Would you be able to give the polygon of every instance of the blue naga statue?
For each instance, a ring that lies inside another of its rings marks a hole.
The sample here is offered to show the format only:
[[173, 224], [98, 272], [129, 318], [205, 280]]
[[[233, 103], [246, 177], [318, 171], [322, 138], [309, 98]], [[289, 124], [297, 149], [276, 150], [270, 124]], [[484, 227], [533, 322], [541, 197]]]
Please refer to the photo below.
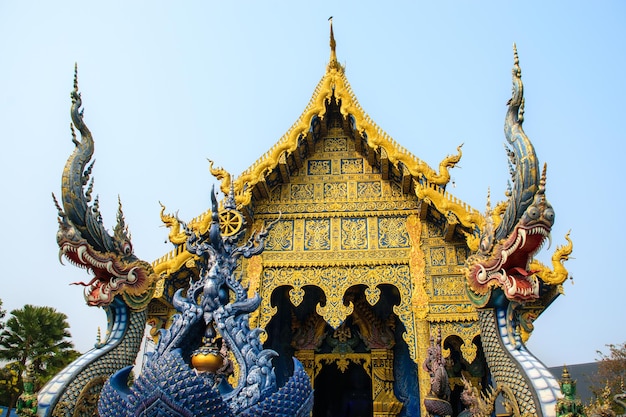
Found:
[[[125, 368], [113, 375], [103, 388], [98, 406], [100, 417], [145, 416], [183, 416], [187, 417], [216, 416], [308, 416], [312, 408], [313, 394], [309, 378], [302, 366], [294, 357], [294, 373], [282, 387], [278, 387], [271, 359], [278, 354], [262, 347], [259, 337], [262, 329], [249, 329], [248, 315], [259, 307], [260, 297], [256, 293], [251, 299], [236, 276], [237, 259], [242, 256], [248, 258], [262, 252], [265, 238], [271, 226], [253, 235], [244, 245], [236, 246], [244, 230], [231, 236], [221, 235], [216, 197], [212, 191], [212, 220], [207, 232], [200, 233], [187, 229], [187, 250], [195, 256], [199, 276], [191, 281], [185, 294], [181, 288], [174, 296], [173, 303], [178, 312], [168, 330], [162, 330], [157, 347], [139, 376], [130, 388], [127, 383], [131, 367]], [[225, 210], [236, 210], [232, 192], [224, 205]]]

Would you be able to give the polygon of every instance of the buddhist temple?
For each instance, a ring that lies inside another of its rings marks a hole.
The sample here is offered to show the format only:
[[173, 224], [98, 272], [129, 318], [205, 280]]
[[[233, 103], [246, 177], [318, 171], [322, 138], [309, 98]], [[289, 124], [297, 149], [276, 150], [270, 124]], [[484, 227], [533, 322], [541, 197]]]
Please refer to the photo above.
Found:
[[[116, 298], [144, 316], [155, 340], [177, 347], [179, 378], [196, 378], [184, 368], [191, 362], [199, 374], [216, 373], [208, 379], [228, 399], [238, 374], [245, 371], [237, 353], [228, 353], [236, 343], [218, 335], [230, 323], [219, 315], [239, 307], [247, 321], [244, 330], [261, 328], [257, 359], [272, 351], [276, 386], [292, 386], [301, 367], [313, 388], [312, 416], [378, 416], [459, 415], [488, 398], [503, 397], [510, 415], [554, 416], [559, 387], [553, 376], [524, 348], [533, 320], [562, 292], [561, 285], [568, 275], [561, 263], [571, 251], [571, 244], [556, 249], [551, 270], [533, 259], [553, 225], [554, 213], [546, 198], [546, 168], [541, 169], [533, 147], [522, 128], [524, 105], [519, 58], [514, 50], [513, 93], [504, 122], [513, 183], [507, 199], [482, 213], [449, 194], [450, 172], [462, 157], [461, 144], [434, 169], [410, 153], [373, 121], [361, 107], [339, 60], [331, 21], [329, 62], [307, 105], [290, 129], [237, 178], [213, 160], [209, 170], [220, 182], [218, 197], [207, 211], [186, 222], [162, 207], [161, 216], [174, 249], [144, 268], [145, 276], [135, 272], [124, 274], [129, 289], [122, 293], [118, 281], [87, 292], [89, 305], [103, 305]], [[70, 214], [82, 205], [75, 201], [81, 191], [70, 194], [70, 174], [64, 174], [63, 208], [58, 202], [61, 236], [58, 240], [64, 254], [78, 264], [88, 262], [66, 231], [75, 226], [83, 236], [93, 229]], [[179, 332], [201, 348], [194, 350], [174, 341], [189, 310], [199, 317], [203, 307], [207, 327], [204, 334]], [[91, 136], [82, 119], [77, 82], [73, 96], [73, 122], [83, 138]], [[133, 398], [117, 385], [115, 374], [102, 392], [105, 398]], [[39, 397], [52, 411], [62, 393], [51, 385]], [[157, 401], [161, 410], [180, 408], [173, 392], [165, 393]], [[184, 355], [197, 358], [198, 352], [215, 363], [199, 368]], [[121, 208], [113, 239], [126, 239]], [[220, 259], [234, 278], [218, 280]], [[202, 294], [214, 297], [200, 307], [201, 280], [208, 279]], [[161, 384], [152, 373], [138, 385]], [[89, 170], [83, 160], [76, 172], [88, 178]], [[255, 404], [251, 403], [230, 409], [234, 416]], [[161, 369], [172, 353], [162, 346]], [[105, 241], [97, 251], [114, 251], [116, 246]], [[239, 237], [248, 242], [238, 250], [232, 245]], [[105, 274], [102, 260], [90, 269]], [[65, 381], [79, 378], [67, 371]], [[480, 405], [493, 412], [494, 403]], [[76, 163], [71, 156], [66, 171]], [[231, 388], [223, 389], [227, 375]], [[154, 415], [144, 410], [135, 415]]]

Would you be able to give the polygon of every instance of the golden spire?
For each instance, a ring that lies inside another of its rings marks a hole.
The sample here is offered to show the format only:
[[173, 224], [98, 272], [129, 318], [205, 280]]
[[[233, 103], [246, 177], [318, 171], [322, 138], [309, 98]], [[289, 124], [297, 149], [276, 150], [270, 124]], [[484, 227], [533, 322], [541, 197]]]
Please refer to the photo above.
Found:
[[328, 70], [335, 69], [343, 71], [343, 67], [338, 63], [336, 53], [336, 42], [334, 36], [332, 21], [333, 17], [331, 16], [328, 20], [330, 23], [330, 50], [331, 48], [330, 56], [330, 60], [328, 66]]
[[332, 15], [328, 20], [329, 20], [330, 26], [330, 45], [331, 51], [330, 62], [337, 62], [336, 51], [336, 42], [334, 36], [332, 22], [332, 17], [333, 19]]

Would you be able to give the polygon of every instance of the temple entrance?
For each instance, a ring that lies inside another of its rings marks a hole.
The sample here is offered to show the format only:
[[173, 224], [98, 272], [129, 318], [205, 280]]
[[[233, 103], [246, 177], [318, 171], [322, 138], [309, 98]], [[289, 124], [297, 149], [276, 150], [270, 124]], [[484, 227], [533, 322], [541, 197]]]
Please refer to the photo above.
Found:
[[330, 364], [323, 367], [313, 382], [315, 387], [313, 417], [373, 417], [372, 401], [372, 383], [371, 378], [360, 365], [351, 362], [344, 371], [340, 370], [336, 364]]
[[[417, 396], [416, 384], [407, 381], [417, 381], [417, 370], [408, 355], [408, 350], [401, 336], [403, 327], [392, 310], [399, 297], [394, 286], [380, 285], [381, 297], [375, 305], [371, 305], [366, 299], [363, 285], [355, 285], [344, 294], [344, 305], [351, 303], [355, 308], [336, 329], [332, 327], [317, 312], [316, 305], [325, 305], [327, 301], [324, 293], [318, 286], [305, 286], [302, 301], [295, 305], [291, 302], [288, 286], [279, 287], [273, 292], [271, 300], [276, 312], [266, 328], [269, 335], [264, 347], [278, 351], [279, 355], [273, 362], [279, 387], [293, 372], [292, 355], [299, 360], [311, 379], [315, 391], [313, 417], [340, 416], [363, 416], [372, 417], [395, 416], [403, 409], [403, 403], [395, 396], [396, 374], [399, 378], [398, 392], [408, 400], [410, 395]], [[394, 370], [394, 361], [399, 365], [399, 370]], [[416, 392], [410, 392], [412, 386]]]

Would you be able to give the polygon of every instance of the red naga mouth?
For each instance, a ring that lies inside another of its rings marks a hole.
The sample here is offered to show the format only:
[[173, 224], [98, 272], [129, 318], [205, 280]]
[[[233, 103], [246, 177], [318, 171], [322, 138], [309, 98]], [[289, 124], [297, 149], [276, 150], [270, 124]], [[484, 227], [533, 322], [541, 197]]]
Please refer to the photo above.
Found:
[[483, 292], [490, 286], [499, 285], [504, 291], [507, 298], [518, 301], [525, 301], [539, 297], [539, 279], [533, 274], [537, 271], [529, 271], [529, 265], [534, 255], [538, 252], [549, 237], [550, 229], [542, 224], [530, 227], [518, 226], [507, 240], [497, 245], [493, 252], [493, 257], [486, 261], [475, 264], [471, 269], [474, 280], [470, 283], [473, 289]]
[[131, 290], [141, 286], [146, 279], [144, 271], [140, 268], [136, 266], [129, 268], [125, 268], [123, 263], [114, 258], [104, 256], [103, 254], [93, 250], [85, 243], [67, 241], [60, 244], [60, 258], [64, 257], [69, 260], [72, 264], [92, 272], [94, 276], [88, 283], [80, 282], [72, 283], [76, 285], [81, 285], [85, 287], [84, 294], [87, 304], [91, 306], [99, 306], [108, 304], [112, 302], [113, 298], [124, 286]]

